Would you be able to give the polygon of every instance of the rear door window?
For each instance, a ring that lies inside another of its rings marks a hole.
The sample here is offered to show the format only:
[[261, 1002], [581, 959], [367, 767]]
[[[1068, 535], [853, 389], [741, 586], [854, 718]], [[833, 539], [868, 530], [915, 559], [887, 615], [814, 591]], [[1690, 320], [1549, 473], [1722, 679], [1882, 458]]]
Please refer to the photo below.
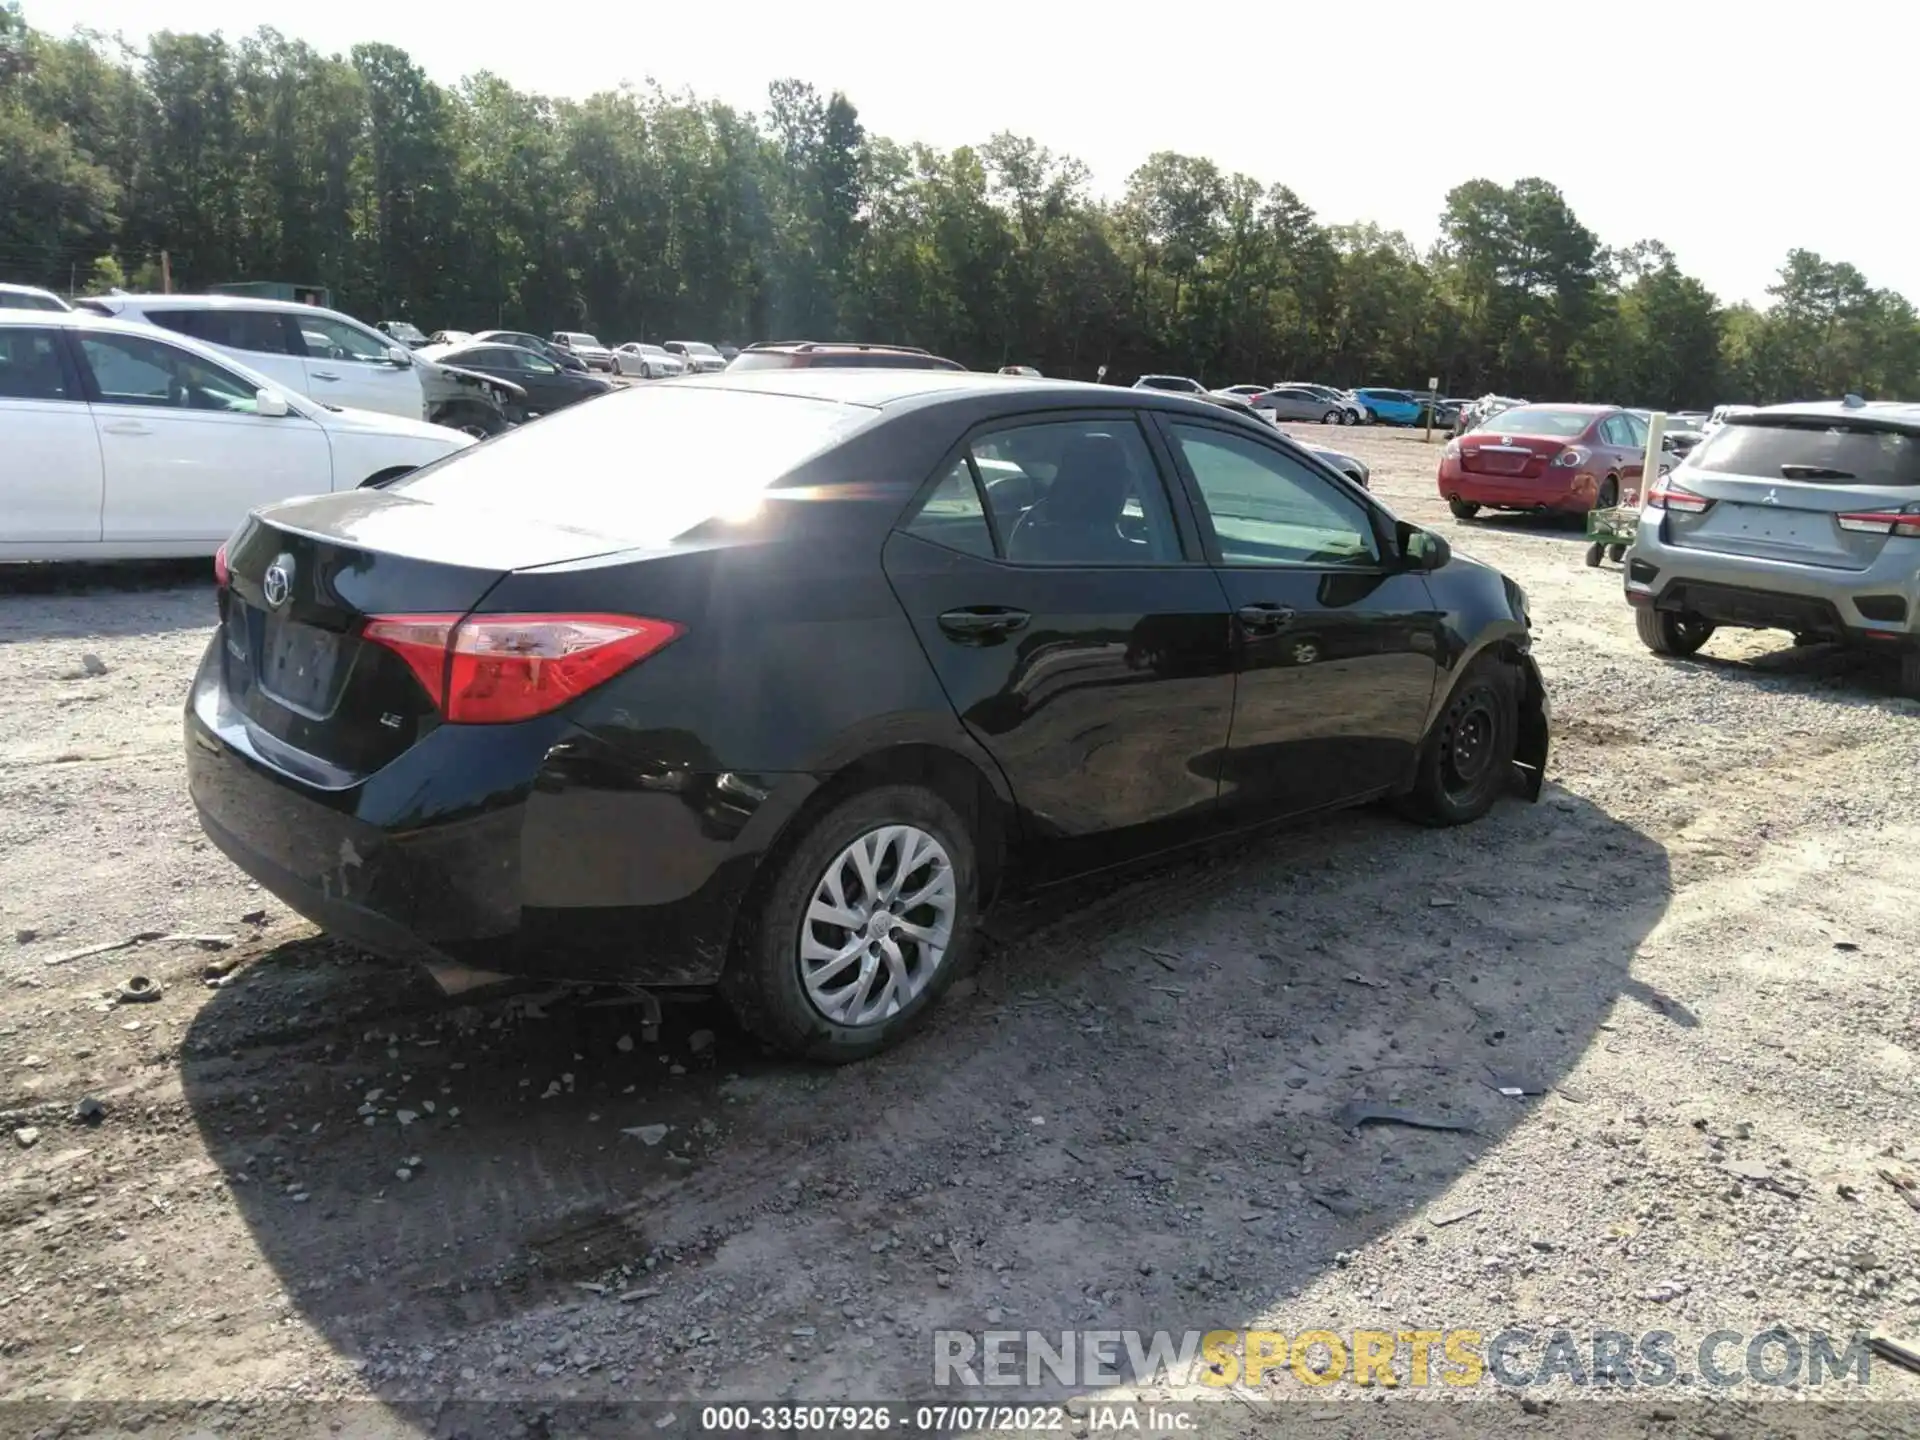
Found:
[[949, 549], [986, 558], [994, 558], [994, 542], [969, 457], [963, 455], [956, 459], [904, 528], [909, 533]]
[[1007, 559], [1012, 563], [1101, 567], [1179, 563], [1183, 559], [1163, 482], [1146, 440], [1131, 416], [1024, 425], [978, 436], [970, 447]]
[[224, 348], [268, 354], [286, 355], [296, 353], [289, 328], [278, 312], [212, 308], [166, 308], [149, 312], [147, 318], [157, 326]]
[[1920, 436], [1905, 430], [1852, 423], [1799, 420], [1758, 424], [1740, 420], [1722, 426], [1698, 445], [1688, 458], [1692, 467], [1766, 479], [1845, 483], [1902, 488], [1920, 488]]
[[50, 329], [0, 327], [0, 400], [78, 400], [67, 373], [58, 332]]

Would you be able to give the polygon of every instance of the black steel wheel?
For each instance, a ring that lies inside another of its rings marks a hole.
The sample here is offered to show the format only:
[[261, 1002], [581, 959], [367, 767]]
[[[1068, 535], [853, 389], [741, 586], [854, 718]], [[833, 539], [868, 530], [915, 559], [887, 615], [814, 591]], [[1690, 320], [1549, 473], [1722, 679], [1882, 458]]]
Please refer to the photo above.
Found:
[[1490, 653], [1474, 660], [1460, 677], [1423, 747], [1415, 782], [1404, 803], [1409, 815], [1423, 823], [1440, 826], [1468, 823], [1485, 815], [1510, 784], [1518, 735], [1518, 682], [1512, 666]]

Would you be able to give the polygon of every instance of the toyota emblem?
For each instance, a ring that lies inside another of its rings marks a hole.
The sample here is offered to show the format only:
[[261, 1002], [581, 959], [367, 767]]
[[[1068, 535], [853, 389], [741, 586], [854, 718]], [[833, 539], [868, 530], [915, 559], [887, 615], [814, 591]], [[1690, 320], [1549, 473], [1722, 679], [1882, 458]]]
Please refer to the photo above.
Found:
[[290, 556], [282, 554], [270, 565], [263, 576], [263, 589], [264, 597], [270, 607], [277, 609], [285, 605], [290, 596], [294, 561]]

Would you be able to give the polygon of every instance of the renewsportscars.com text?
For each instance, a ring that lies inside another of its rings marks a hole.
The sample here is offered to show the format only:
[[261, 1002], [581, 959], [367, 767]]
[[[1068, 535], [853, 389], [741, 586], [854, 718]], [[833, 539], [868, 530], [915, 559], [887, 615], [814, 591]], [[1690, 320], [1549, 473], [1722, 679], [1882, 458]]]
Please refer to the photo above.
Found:
[[934, 1331], [932, 1383], [941, 1388], [1086, 1387], [1158, 1383], [1218, 1388], [1293, 1383], [1315, 1389], [1348, 1382], [1394, 1388], [1501, 1386], [1521, 1389], [1561, 1384], [1660, 1389], [1671, 1384], [1704, 1384], [1712, 1387], [1868, 1384], [1872, 1356], [1864, 1334], [1836, 1337], [1822, 1331], [1712, 1332], [1690, 1343], [1670, 1331], [1539, 1331], [1516, 1327], [1490, 1333], [1466, 1328], [1273, 1331]]

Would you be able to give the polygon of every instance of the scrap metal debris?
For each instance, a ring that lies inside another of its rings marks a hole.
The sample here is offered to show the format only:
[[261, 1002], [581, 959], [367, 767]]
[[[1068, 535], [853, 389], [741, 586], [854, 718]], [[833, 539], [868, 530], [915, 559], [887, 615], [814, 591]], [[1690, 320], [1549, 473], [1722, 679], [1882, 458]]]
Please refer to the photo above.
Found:
[[1800, 1199], [1802, 1191], [1787, 1184], [1762, 1160], [1728, 1160], [1724, 1167], [1728, 1174], [1744, 1179], [1792, 1199]]
[[1915, 1212], [1920, 1212], [1920, 1183], [1911, 1173], [1884, 1167], [1876, 1170], [1877, 1175], [1894, 1190]]
[[119, 990], [117, 998], [122, 1003], [142, 1003], [156, 1001], [161, 997], [162, 989], [156, 982], [146, 976], [137, 974], [130, 977]]
[[1475, 1128], [1471, 1122], [1408, 1110], [1392, 1106], [1353, 1102], [1343, 1107], [1334, 1116], [1334, 1123], [1351, 1134], [1367, 1123], [1391, 1123], [1432, 1130], [1473, 1133]]
[[1920, 1352], [1910, 1347], [1883, 1337], [1871, 1336], [1867, 1342], [1869, 1349], [1875, 1354], [1886, 1360], [1916, 1373], [1920, 1373]]
[[1427, 1217], [1430, 1224], [1438, 1228], [1447, 1227], [1473, 1217], [1481, 1213], [1483, 1206], [1474, 1205], [1469, 1207], [1447, 1212], [1437, 1212], [1430, 1210]]

